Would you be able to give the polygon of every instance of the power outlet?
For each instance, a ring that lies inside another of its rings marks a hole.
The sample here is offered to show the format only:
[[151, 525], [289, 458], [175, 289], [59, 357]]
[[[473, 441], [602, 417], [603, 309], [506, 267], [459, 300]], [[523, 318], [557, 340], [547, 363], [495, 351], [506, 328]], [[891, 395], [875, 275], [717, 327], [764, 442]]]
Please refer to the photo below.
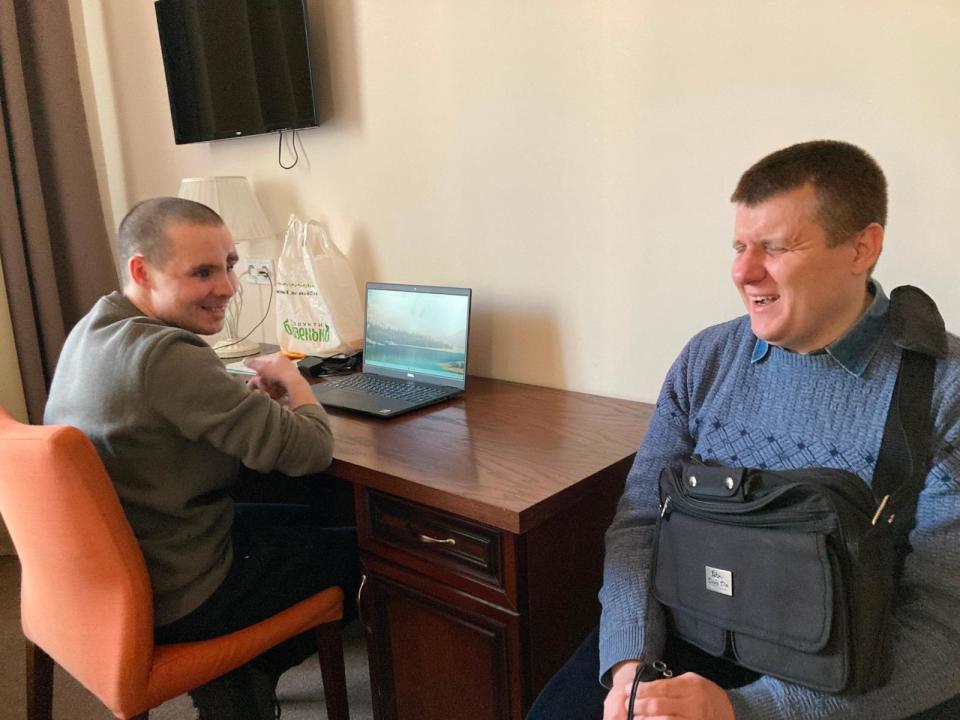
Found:
[[250, 284], [255, 284], [270, 285], [274, 283], [275, 273], [274, 260], [271, 258], [248, 258], [241, 261], [241, 273], [243, 281]]

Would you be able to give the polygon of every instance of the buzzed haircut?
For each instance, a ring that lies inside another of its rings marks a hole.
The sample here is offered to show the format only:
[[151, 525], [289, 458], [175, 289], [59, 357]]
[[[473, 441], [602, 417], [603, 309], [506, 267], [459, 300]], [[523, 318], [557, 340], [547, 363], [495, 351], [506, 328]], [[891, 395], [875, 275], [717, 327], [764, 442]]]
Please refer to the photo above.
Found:
[[176, 223], [184, 223], [189, 225], [218, 227], [224, 225], [222, 218], [213, 210], [207, 206], [194, 201], [176, 197], [158, 197], [142, 201], [133, 206], [119, 225], [117, 239], [119, 260], [122, 268], [127, 273], [129, 259], [137, 254], [141, 255], [152, 265], [162, 268], [170, 257], [170, 243], [166, 232], [169, 226]]
[[825, 229], [829, 246], [841, 245], [873, 222], [885, 227], [887, 215], [887, 183], [882, 169], [868, 153], [853, 144], [832, 140], [816, 140], [793, 145], [775, 152], [758, 161], [742, 175], [731, 198], [732, 202], [754, 207], [780, 193], [790, 191], [809, 183], [813, 186], [817, 198], [816, 221]]

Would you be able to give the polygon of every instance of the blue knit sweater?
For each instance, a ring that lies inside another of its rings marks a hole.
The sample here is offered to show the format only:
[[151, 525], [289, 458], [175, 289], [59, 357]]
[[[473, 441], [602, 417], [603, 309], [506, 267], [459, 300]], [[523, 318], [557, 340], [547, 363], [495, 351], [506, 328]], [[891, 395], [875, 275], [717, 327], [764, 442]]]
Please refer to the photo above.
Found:
[[[818, 466], [849, 469], [871, 483], [900, 357], [884, 323], [870, 322], [869, 313], [854, 329], [857, 341], [839, 349], [843, 352], [800, 355], [757, 342], [746, 316], [705, 330], [691, 340], [667, 374], [651, 424], [631, 471], [614, 520], [607, 534], [604, 586], [601, 591], [600, 666], [603, 680], [618, 661], [642, 657], [651, 661], [662, 656], [666, 630], [662, 608], [650, 597], [648, 583], [651, 543], [657, 516], [657, 478], [662, 467], [696, 453], [726, 465], [786, 469]], [[860, 696], [830, 695], [769, 677], [729, 693], [738, 720], [786, 718], [835, 718], [880, 720], [902, 718], [960, 694], [960, 339], [949, 335], [949, 356], [937, 363], [933, 404], [935, 423], [932, 466], [919, 499], [916, 528], [909, 538], [914, 550], [907, 560], [892, 628], [894, 669], [890, 683]], [[888, 302], [880, 289], [872, 310], [881, 317]]]

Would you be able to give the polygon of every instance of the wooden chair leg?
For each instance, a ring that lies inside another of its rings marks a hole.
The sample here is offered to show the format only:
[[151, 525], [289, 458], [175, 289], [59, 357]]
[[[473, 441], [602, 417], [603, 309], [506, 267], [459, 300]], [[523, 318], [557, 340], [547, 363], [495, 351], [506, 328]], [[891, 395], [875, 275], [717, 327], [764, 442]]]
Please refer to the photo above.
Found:
[[52, 720], [53, 667], [53, 660], [39, 647], [30, 641], [26, 639], [26, 672], [27, 720]]
[[324, 690], [328, 720], [349, 720], [349, 713], [344, 660], [340, 621], [320, 625], [314, 630], [318, 649], [318, 654]]

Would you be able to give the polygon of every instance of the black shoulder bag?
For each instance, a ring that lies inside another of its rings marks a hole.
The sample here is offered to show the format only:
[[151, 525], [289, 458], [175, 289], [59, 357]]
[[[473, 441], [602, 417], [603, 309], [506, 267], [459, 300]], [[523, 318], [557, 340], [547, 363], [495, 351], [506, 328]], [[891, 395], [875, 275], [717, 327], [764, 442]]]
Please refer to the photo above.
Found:
[[663, 469], [659, 481], [661, 515], [657, 525], [652, 568], [652, 593], [666, 610], [671, 632], [713, 655], [725, 657], [749, 669], [827, 692], [862, 692], [885, 683], [889, 673], [885, 650], [887, 626], [904, 558], [909, 553], [908, 534], [914, 525], [916, 504], [928, 468], [931, 427], [930, 411], [935, 361], [947, 352], [944, 324], [932, 300], [916, 288], [905, 286], [892, 291], [889, 321], [894, 340], [903, 352], [871, 490], [855, 473], [825, 468], [780, 471], [723, 467], [698, 460]]

